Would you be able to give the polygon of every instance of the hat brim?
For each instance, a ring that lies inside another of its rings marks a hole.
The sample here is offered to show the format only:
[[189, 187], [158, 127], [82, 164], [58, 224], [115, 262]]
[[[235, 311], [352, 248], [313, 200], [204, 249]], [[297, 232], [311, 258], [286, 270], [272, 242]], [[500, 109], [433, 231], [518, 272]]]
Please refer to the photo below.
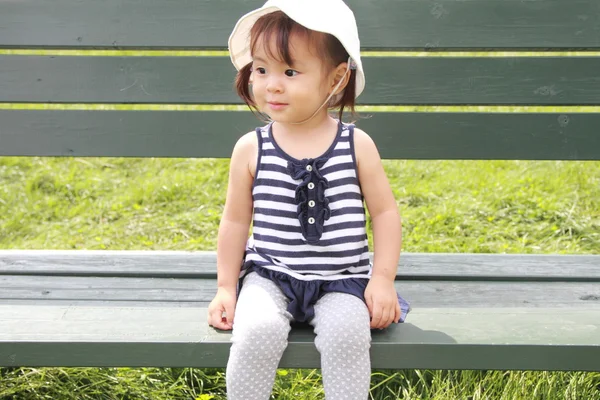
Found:
[[[277, 11], [285, 11], [278, 7], [273, 6], [261, 8], [252, 11], [242, 16], [235, 26], [229, 38], [228, 44], [231, 61], [238, 71], [253, 61], [250, 50], [250, 31], [258, 19], [267, 14]], [[360, 54], [350, 54], [357, 63], [356, 76], [356, 83], [355, 98], [359, 96], [363, 91], [365, 86], [365, 76], [360, 58]], [[304, 24], [298, 20], [297, 22], [311, 30], [319, 31], [319, 29], [310, 28], [310, 24]], [[348, 49], [343, 41], [338, 38], [347, 51]]]
[[252, 62], [252, 57], [250, 51], [250, 31], [259, 18], [267, 14], [281, 10], [277, 7], [273, 6], [269, 7], [257, 9], [246, 14], [238, 21], [231, 34], [228, 43], [231, 60], [237, 70], [239, 70], [248, 64]]

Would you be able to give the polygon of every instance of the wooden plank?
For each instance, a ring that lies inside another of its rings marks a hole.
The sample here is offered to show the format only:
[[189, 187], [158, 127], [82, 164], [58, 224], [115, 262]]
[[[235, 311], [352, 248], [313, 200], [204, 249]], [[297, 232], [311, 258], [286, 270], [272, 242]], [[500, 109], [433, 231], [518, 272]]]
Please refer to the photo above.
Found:
[[[545, 1], [489, 0], [466, 1], [456, 0], [385, 0], [377, 1], [347, 0], [357, 17], [362, 46], [366, 48], [404, 48], [411, 49], [480, 48], [600, 48], [600, 26], [598, 1], [593, 0], [561, 0]], [[226, 2], [190, 1], [165, 2], [160, 0], [146, 0], [142, 4], [134, 0], [108, 0], [101, 2], [90, 0], [21, 0], [0, 2], [0, 46], [34, 47], [133, 48], [202, 48], [225, 48], [227, 39], [237, 19], [247, 12], [262, 5], [264, 0], [230, 0]]]
[[[422, 57], [380, 58], [366, 57], [363, 61], [368, 81], [364, 94], [359, 99], [360, 105], [490, 105], [600, 105], [600, 86], [598, 80], [600, 57], [574, 57], [570, 58], [550, 57], [530, 58]], [[228, 57], [155, 57], [39, 56], [0, 55], [0, 102], [59, 103], [242, 104], [232, 88], [236, 72]]]
[[210, 302], [178, 301], [144, 301], [110, 300], [94, 299], [90, 300], [58, 299], [45, 300], [25, 299], [13, 299], [7, 300], [0, 300], [0, 304], [21, 305], [41, 307], [53, 307], [57, 306], [74, 307], [82, 306], [89, 307], [144, 307], [148, 308], [157, 307], [174, 307], [181, 308], [198, 307], [207, 308]]
[[[30, 307], [26, 306], [0, 306], [0, 366], [85, 366], [224, 367], [228, 356], [230, 333], [214, 330], [206, 325], [206, 310], [201, 308]], [[432, 309], [415, 310], [408, 323], [395, 325], [382, 332], [374, 332], [371, 353], [373, 368], [490, 369], [586, 370], [600, 372], [600, 311], [582, 308], [574, 309], [562, 315], [552, 308], [528, 309], [484, 308], [480, 309]], [[309, 328], [293, 329], [280, 368], [319, 368], [319, 357], [314, 345], [314, 336]]]
[[[66, 276], [158, 278], [216, 279], [216, 251], [156, 251], [58, 250], [0, 250], [0, 275], [31, 276]], [[398, 266], [397, 280], [448, 280], [471, 281], [564, 281], [600, 282], [600, 255], [545, 255], [499, 254], [439, 253], [403, 253]]]
[[[61, 110], [22, 110], [0, 109], [0, 156], [34, 156], [187, 157], [229, 157], [237, 138], [263, 124], [249, 112], [197, 111], [107, 111]], [[372, 118], [359, 119], [357, 125], [372, 136], [383, 158], [412, 159], [447, 159], [600, 160], [600, 114], [575, 113], [571, 114], [539, 113], [382, 113], [371, 113]]]
[[[13, 300], [35, 302], [39, 304], [55, 301], [109, 301], [142, 304], [146, 302], [196, 303], [205, 307], [214, 298], [217, 286], [215, 279], [147, 278], [20, 276], [2, 275], [0, 279], [0, 304], [12, 304]], [[410, 302], [414, 308], [425, 307], [443, 307], [447, 308], [460, 307], [547, 307], [551, 306], [559, 308], [586, 307], [600, 309], [600, 285], [596, 282], [527, 282], [443, 281], [433, 278], [429, 281], [396, 281], [395, 285], [399, 293]]]

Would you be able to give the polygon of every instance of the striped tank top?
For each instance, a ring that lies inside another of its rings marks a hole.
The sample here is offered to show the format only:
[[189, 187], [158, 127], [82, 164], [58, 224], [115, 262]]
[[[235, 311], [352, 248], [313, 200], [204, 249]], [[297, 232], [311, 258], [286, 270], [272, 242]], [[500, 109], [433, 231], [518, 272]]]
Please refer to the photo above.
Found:
[[273, 139], [272, 124], [257, 129], [259, 153], [252, 193], [254, 206], [252, 235], [248, 240], [242, 274], [248, 269], [257, 267], [286, 274], [301, 281], [322, 280], [332, 281], [353, 278], [370, 279], [371, 267], [368, 251], [365, 210], [358, 179], [353, 141], [354, 125], [340, 123], [335, 140], [324, 154], [318, 158], [298, 160], [285, 153]]
[[[340, 292], [354, 295], [365, 302], [364, 292], [371, 276], [372, 267], [369, 257], [365, 210], [357, 174], [357, 167], [354, 148], [354, 125], [339, 122], [336, 137], [328, 150], [318, 158], [298, 160], [285, 153], [276, 143], [272, 134], [272, 123], [256, 130], [258, 142], [258, 159], [252, 191], [253, 201], [253, 222], [252, 235], [248, 240], [238, 283], [238, 295], [245, 276], [253, 272], [276, 283], [288, 299], [287, 309], [296, 322], [310, 322], [314, 315], [314, 305], [325, 293]], [[410, 309], [410, 304], [397, 293], [398, 300], [402, 311], [400, 322], [404, 321]]]

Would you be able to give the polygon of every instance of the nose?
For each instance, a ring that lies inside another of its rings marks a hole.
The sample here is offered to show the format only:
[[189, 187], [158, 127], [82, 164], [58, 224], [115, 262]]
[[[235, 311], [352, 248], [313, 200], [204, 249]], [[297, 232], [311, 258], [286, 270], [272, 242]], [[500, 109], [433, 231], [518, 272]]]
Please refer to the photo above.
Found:
[[272, 75], [267, 78], [267, 81], [266, 90], [271, 93], [281, 93], [283, 90], [281, 79], [276, 76]]

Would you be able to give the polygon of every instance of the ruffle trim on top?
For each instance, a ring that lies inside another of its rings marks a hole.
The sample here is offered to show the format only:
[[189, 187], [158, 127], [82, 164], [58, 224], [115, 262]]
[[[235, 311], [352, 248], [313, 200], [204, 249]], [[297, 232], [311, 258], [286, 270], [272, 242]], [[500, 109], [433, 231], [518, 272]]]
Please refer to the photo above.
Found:
[[327, 161], [327, 157], [314, 159], [304, 159], [299, 162], [292, 161], [288, 161], [287, 171], [294, 180], [301, 180], [295, 191], [295, 200], [297, 204], [297, 216], [300, 223], [303, 236], [308, 244], [317, 244], [323, 233], [324, 222], [330, 218], [331, 212], [329, 205], [329, 201], [325, 196], [325, 191], [329, 186], [329, 182], [319, 171]]

